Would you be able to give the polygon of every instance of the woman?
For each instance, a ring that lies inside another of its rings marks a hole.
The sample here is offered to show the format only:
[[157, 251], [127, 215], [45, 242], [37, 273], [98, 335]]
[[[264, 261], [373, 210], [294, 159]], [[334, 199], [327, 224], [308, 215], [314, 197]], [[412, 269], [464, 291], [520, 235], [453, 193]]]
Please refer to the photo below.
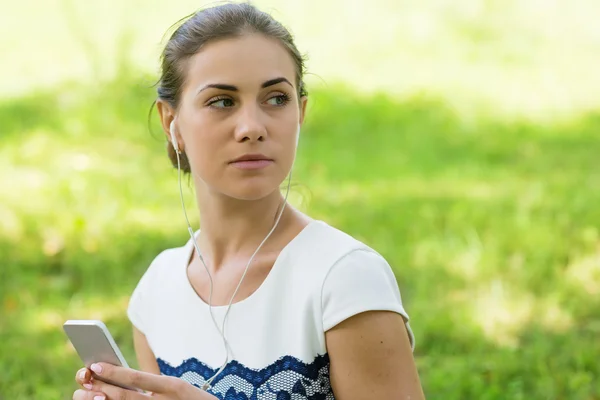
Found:
[[74, 393], [74, 399], [199, 399], [254, 400], [311, 399], [423, 399], [423, 395], [412, 354], [413, 339], [394, 275], [388, 263], [371, 248], [323, 222], [314, 220], [288, 205], [279, 188], [292, 171], [300, 129], [305, 117], [307, 97], [303, 82], [304, 62], [286, 28], [249, 4], [226, 4], [200, 11], [185, 21], [173, 34], [162, 54], [162, 71], [156, 103], [173, 165], [192, 175], [201, 216], [201, 232], [191, 232], [190, 240], [182, 247], [166, 250], [156, 257], [136, 287], [127, 312], [133, 325], [135, 349], [142, 372], [99, 363], [91, 368], [103, 378], [142, 389], [145, 393], [130, 391], [91, 378], [91, 370], [81, 369], [76, 378], [83, 388]]

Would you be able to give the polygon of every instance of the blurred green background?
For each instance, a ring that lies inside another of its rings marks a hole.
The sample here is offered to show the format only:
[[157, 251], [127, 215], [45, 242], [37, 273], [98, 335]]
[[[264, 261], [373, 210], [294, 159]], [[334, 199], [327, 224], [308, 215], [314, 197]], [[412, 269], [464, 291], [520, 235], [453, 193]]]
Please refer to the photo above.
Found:
[[[600, 72], [600, 5], [599, 1], [481, 0], [264, 1], [254, 2], [290, 27], [302, 52], [308, 52], [310, 104], [295, 171], [297, 185], [291, 202], [312, 215], [351, 233], [380, 251], [394, 267], [417, 339], [415, 354], [426, 395], [431, 399], [600, 399]], [[163, 137], [154, 114], [149, 132], [147, 121], [164, 33], [175, 21], [207, 3], [199, 1], [117, 0], [24, 0], [3, 4], [0, 16], [0, 350], [0, 399], [67, 399], [75, 388], [73, 376], [81, 364], [60, 328], [65, 319], [104, 319], [130, 362], [136, 366], [125, 308], [134, 286], [157, 252], [185, 242], [187, 233], [180, 211], [175, 173], [166, 157]], [[186, 187], [189, 205], [193, 204], [192, 190]]]

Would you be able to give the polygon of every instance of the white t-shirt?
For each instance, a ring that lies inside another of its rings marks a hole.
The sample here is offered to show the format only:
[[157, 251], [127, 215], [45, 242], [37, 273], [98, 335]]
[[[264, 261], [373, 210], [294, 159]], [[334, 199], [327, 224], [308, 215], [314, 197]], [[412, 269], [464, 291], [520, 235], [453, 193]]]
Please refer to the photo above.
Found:
[[[334, 399], [329, 379], [329, 362], [324, 333], [349, 317], [366, 311], [383, 310], [396, 312], [404, 316], [413, 348], [414, 340], [403, 305], [395, 276], [385, 259], [363, 243], [321, 221], [315, 220], [310, 223], [283, 249], [263, 283], [252, 295], [232, 305], [226, 324], [230, 361], [208, 390], [221, 400], [301, 400]], [[165, 250], [155, 258], [132, 294], [128, 309], [128, 315], [132, 323], [145, 335], [156, 358], [162, 374], [179, 377], [199, 387], [219, 370], [225, 359], [224, 343], [210, 316], [208, 305], [197, 294], [187, 278], [187, 264], [194, 248], [190, 239], [183, 247]], [[213, 313], [220, 328], [227, 306], [213, 307]]]

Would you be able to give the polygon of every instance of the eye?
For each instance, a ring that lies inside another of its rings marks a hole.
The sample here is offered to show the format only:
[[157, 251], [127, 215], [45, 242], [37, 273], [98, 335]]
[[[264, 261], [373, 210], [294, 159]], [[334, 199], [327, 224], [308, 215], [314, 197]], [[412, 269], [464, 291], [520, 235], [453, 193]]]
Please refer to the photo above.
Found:
[[208, 106], [216, 108], [226, 108], [233, 107], [234, 103], [234, 102], [231, 98], [227, 97], [218, 97], [211, 100], [207, 103]]
[[268, 99], [266, 103], [273, 106], [283, 106], [288, 103], [290, 99], [288, 95], [286, 94], [279, 94]]

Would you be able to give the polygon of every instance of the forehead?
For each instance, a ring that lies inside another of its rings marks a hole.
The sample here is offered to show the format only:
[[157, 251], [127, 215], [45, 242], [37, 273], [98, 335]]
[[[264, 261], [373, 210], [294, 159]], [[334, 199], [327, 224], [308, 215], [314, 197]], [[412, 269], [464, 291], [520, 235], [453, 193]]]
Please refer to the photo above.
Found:
[[278, 77], [285, 77], [295, 86], [296, 67], [291, 55], [288, 51], [277, 39], [269, 38], [259, 34], [250, 34], [239, 37], [224, 39], [210, 42], [189, 60], [187, 71], [187, 86], [192, 88], [209, 83], [224, 83], [239, 86], [241, 90], [245, 88], [256, 89], [265, 81]]

